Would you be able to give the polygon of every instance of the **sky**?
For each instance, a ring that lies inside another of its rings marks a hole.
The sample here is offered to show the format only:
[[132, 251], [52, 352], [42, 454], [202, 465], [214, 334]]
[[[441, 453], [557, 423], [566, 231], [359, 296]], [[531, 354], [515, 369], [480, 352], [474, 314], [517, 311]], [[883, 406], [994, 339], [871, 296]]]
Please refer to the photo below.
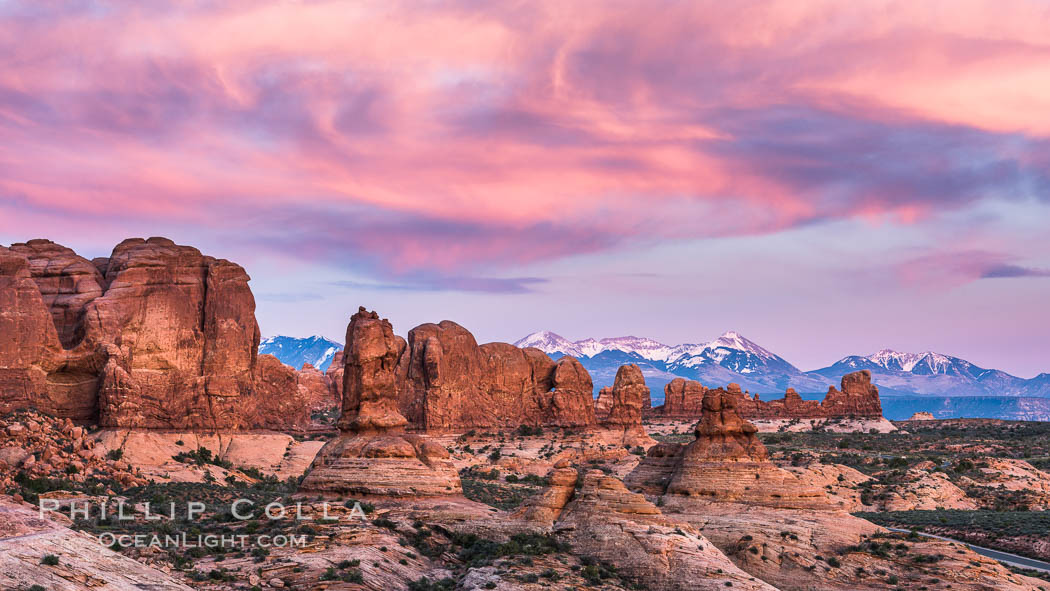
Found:
[[250, 273], [263, 335], [324, 335], [341, 341], [350, 314], [363, 304], [390, 318], [399, 334], [422, 322], [454, 319], [484, 341], [510, 341], [546, 328], [573, 340], [632, 334], [671, 343], [705, 342], [732, 328], [806, 370], [883, 348], [944, 352], [1027, 378], [1050, 370], [1050, 5], [1042, 0], [745, 1], [325, 2], [0, 2], [0, 245], [47, 237], [88, 257], [105, 256], [124, 237], [165, 236], [243, 265]]

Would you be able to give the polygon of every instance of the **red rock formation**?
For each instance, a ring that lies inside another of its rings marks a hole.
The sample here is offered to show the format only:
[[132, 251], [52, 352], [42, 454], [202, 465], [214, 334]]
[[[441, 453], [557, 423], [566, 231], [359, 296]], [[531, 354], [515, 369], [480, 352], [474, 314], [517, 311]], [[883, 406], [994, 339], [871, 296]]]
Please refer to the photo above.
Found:
[[607, 392], [603, 388], [603, 393], [607, 401], [602, 403], [608, 405], [608, 412], [601, 421], [601, 426], [612, 431], [623, 431], [623, 445], [648, 445], [653, 443], [642, 425], [642, 416], [645, 397], [649, 391], [640, 368], [632, 363], [619, 368], [612, 388]]
[[568, 427], [594, 426], [595, 422], [591, 400], [593, 388], [587, 371], [573, 358], [562, 358], [556, 363], [540, 350], [532, 348], [521, 349], [505, 343], [477, 344], [470, 332], [454, 322], [444, 321], [438, 324], [424, 324], [411, 330], [404, 350], [397, 362], [397, 379], [401, 413], [415, 426], [431, 431], [437, 431], [481, 427], [515, 427], [521, 425], [554, 425]]
[[764, 461], [768, 460], [768, 452], [755, 435], [758, 431], [755, 426], [741, 417], [736, 409], [736, 400], [726, 392], [716, 389], [705, 394], [702, 405], [703, 411], [702, 417], [694, 429], [696, 439], [687, 450], [687, 456], [702, 457], [707, 459]]
[[[619, 575], [627, 578], [642, 588], [655, 591], [720, 590], [729, 587], [754, 591], [776, 591], [773, 587], [755, 579], [738, 568], [696, 529], [663, 513], [642, 495], [630, 492], [619, 479], [596, 470], [585, 473], [579, 486], [568, 505], [536, 511], [538, 523], [554, 514], [557, 520], [553, 528], [567, 539], [576, 553], [604, 563], [615, 564]], [[570, 480], [568, 473], [559, 486], [553, 484], [544, 498], [551, 505], [569, 498], [564, 492], [573, 493], [572, 485], [564, 484], [578, 480], [573, 472]]]
[[297, 373], [297, 384], [301, 398], [312, 412], [323, 411], [327, 412], [335, 410], [341, 407], [342, 398], [336, 396], [326, 375], [309, 363], [305, 363]]
[[332, 398], [340, 405], [343, 398], [343, 380], [344, 372], [343, 351], [338, 351], [335, 354], [328, 368], [325, 372], [325, 376]]
[[671, 418], [692, 418], [701, 416], [703, 396], [707, 389], [699, 382], [682, 378], [676, 378], [664, 387], [664, 405], [656, 410], [660, 416]]
[[702, 417], [694, 429], [696, 439], [687, 446], [655, 445], [627, 480], [631, 487], [651, 494], [662, 494], [661, 488], [669, 495], [780, 508], [830, 508], [830, 504], [821, 490], [804, 484], [796, 477], [770, 463], [766, 449], [756, 436], [757, 428], [738, 414], [736, 396], [720, 388], [706, 391], [703, 400]]
[[645, 383], [644, 377], [639, 367], [633, 363], [619, 367], [611, 392], [608, 415], [601, 421], [604, 426], [632, 426], [641, 424], [644, 399], [649, 390]]
[[613, 392], [612, 387], [607, 386], [600, 389], [598, 397], [594, 401], [594, 410], [597, 421], [603, 421], [609, 417], [613, 402]]
[[345, 355], [343, 415], [339, 422], [340, 429], [354, 432], [385, 431], [393, 429], [402, 429], [409, 423], [399, 410], [396, 395], [396, 372], [398, 360], [404, 348], [404, 341], [396, 338], [390, 322], [361, 307], [352, 317], [347, 329]]
[[302, 490], [338, 495], [431, 496], [462, 493], [459, 478], [446, 449], [423, 436], [404, 433], [408, 421], [399, 411], [396, 374], [399, 358], [405, 349], [405, 342], [394, 335], [390, 322], [362, 308], [352, 317], [347, 330], [345, 349], [343, 415], [338, 424], [343, 433], [322, 448], [302, 484]]
[[862, 370], [845, 375], [841, 380], [841, 391], [831, 386], [821, 405], [823, 411], [830, 416], [869, 417], [882, 417], [882, 410], [877, 387], [872, 384], [870, 370]]
[[247, 274], [241, 267], [163, 238], [127, 239], [116, 247], [110, 257], [89, 262], [67, 248], [41, 239], [3, 249], [0, 297], [10, 301], [3, 313], [11, 327], [0, 344], [0, 382], [6, 383], [0, 398], [0, 408], [27, 404], [52, 413], [87, 422], [97, 417], [102, 425], [114, 427], [236, 429], [297, 424], [299, 419], [285, 408], [271, 415], [271, 394], [277, 394], [292, 407], [301, 402], [298, 392], [266, 390], [274, 375], [263, 375], [259, 384], [263, 400], [256, 400], [256, 365], [259, 336]]
[[5, 413], [18, 408], [36, 406], [48, 413], [61, 413], [60, 405], [65, 401], [52, 395], [47, 376], [59, 367], [62, 347], [54, 324], [41, 295], [31, 275], [28, 260], [22, 255], [0, 246], [0, 411]]
[[107, 398], [107, 404], [100, 409], [100, 422], [105, 426], [160, 428], [247, 428], [253, 423], [241, 410], [253, 390], [253, 373], [259, 337], [247, 274], [237, 264], [204, 256], [193, 247], [179, 246], [164, 238], [127, 239], [115, 248], [106, 266], [107, 291], [87, 305], [85, 343], [113, 342], [119, 345], [127, 358], [126, 367], [137, 387]]
[[87, 304], [104, 294], [107, 281], [93, 263], [79, 256], [70, 249], [47, 240], [38, 239], [22, 244], [13, 244], [11, 250], [25, 256], [28, 261], [31, 274], [39, 289], [44, 302], [51, 314], [61, 342], [66, 349], [72, 349], [83, 339], [85, 330], [84, 319]]
[[254, 407], [247, 414], [256, 417], [253, 427], [281, 430], [305, 430], [311, 425], [311, 413], [328, 397], [328, 388], [319, 371], [314, 370], [320, 383], [311, 385], [320, 387], [321, 392], [311, 391], [310, 386], [304, 382], [303, 372], [298, 372], [292, 367], [284, 364], [274, 356], [265, 354], [258, 357], [255, 369], [254, 394], [245, 404], [253, 403]]
[[[739, 384], [731, 383], [726, 387], [727, 394], [736, 399], [736, 406], [740, 414], [747, 419], [817, 419], [840, 418], [883, 418], [877, 387], [871, 384], [870, 372], [863, 370], [842, 377], [841, 392], [832, 385], [823, 401], [803, 400], [793, 388], [788, 388], [783, 399], [762, 401], [757, 393], [753, 396], [741, 391]], [[665, 388], [665, 404], [656, 410], [655, 415], [671, 418], [698, 418], [701, 414], [696, 403], [696, 388], [704, 388], [695, 382], [682, 381], [681, 385], [676, 384], [681, 380], [677, 378]], [[693, 387], [692, 392], [682, 391]]]

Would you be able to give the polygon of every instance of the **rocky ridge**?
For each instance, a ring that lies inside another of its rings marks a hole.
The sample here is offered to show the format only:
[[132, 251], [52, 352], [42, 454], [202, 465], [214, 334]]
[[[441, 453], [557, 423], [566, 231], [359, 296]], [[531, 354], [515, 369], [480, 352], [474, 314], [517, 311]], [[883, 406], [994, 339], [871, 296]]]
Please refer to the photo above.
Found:
[[[763, 401], [757, 393], [753, 395], [741, 390], [740, 384], [730, 383], [725, 390], [737, 400], [737, 408], [740, 415], [750, 420], [759, 419], [789, 419], [882, 418], [882, 410], [877, 387], [871, 383], [871, 371], [863, 370], [844, 375], [840, 383], [841, 390], [831, 385], [823, 401], [804, 400], [793, 388], [788, 388], [783, 399]], [[699, 418], [701, 414], [702, 399], [708, 389], [696, 381], [677, 378], [665, 386], [665, 404], [654, 409], [652, 415], [664, 418]]]

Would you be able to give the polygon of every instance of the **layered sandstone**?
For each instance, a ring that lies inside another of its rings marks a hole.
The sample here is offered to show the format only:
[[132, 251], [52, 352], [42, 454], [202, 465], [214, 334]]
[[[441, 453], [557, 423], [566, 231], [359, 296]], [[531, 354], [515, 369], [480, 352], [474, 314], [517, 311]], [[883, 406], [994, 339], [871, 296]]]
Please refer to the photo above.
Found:
[[75, 389], [65, 388], [48, 378], [58, 373], [62, 363], [62, 347], [53, 320], [47, 309], [40, 291], [32, 277], [28, 260], [24, 256], [0, 246], [0, 413], [27, 406], [36, 406], [46, 412], [65, 416], [66, 409], [74, 409], [73, 414], [81, 412], [90, 418], [95, 409], [94, 400], [83, 401]]
[[[0, 496], [0, 589], [29, 589], [44, 583], [51, 589], [66, 591], [101, 589], [116, 591], [137, 591], [147, 588], [158, 591], [191, 591], [191, 587], [184, 585], [167, 573], [105, 548], [97, 539], [88, 534], [72, 530], [56, 520], [41, 517], [36, 507], [19, 503], [10, 497]], [[50, 565], [43, 559], [47, 556], [58, 557], [58, 564]]]
[[[0, 321], [10, 326], [0, 341], [0, 410], [29, 406], [81, 421], [95, 421], [109, 427], [240, 429], [268, 426], [282, 428], [301, 423], [299, 414], [287, 411], [300, 405], [299, 389], [273, 391], [272, 367], [256, 372], [259, 334], [247, 272], [234, 263], [201, 254], [197, 249], [162, 238], [134, 238], [118, 244], [109, 257], [89, 262], [69, 249], [43, 239], [16, 244], [0, 253], [0, 297], [5, 303]], [[275, 411], [272, 396], [285, 399]]]
[[[828, 575], [825, 569], [820, 569], [819, 556], [842, 552], [881, 530], [877, 526], [849, 515], [841, 502], [830, 500], [820, 488], [818, 482], [778, 468], [769, 461], [767, 451], [756, 436], [756, 428], [737, 412], [738, 395], [721, 389], [706, 391], [703, 401], [702, 417], [695, 429], [696, 440], [687, 446], [659, 445], [651, 448], [648, 455], [626, 479], [628, 486], [662, 502], [664, 511], [695, 526], [744, 570], [781, 589], [846, 589], [879, 588], [862, 584], [845, 569]], [[890, 564], [879, 564], [889, 571]]]
[[593, 386], [589, 375], [575, 358], [567, 357], [554, 361], [541, 351], [533, 348], [522, 349], [505, 343], [478, 344], [470, 332], [454, 322], [443, 321], [438, 324], [424, 324], [411, 330], [398, 358], [396, 379], [401, 411], [414, 426], [431, 431], [441, 431], [479, 427], [515, 427], [521, 425], [549, 425], [567, 427], [587, 427], [595, 424], [592, 402]]
[[703, 399], [702, 417], [694, 429], [696, 439], [687, 446], [677, 448], [666, 446], [658, 449], [642, 462], [647, 465], [633, 479], [641, 487], [649, 489], [659, 488], [659, 482], [666, 482], [665, 493], [709, 500], [750, 503], [773, 507], [811, 508], [828, 506], [827, 498], [821, 490], [778, 468], [769, 461], [767, 451], [756, 435], [757, 428], [740, 417], [736, 409], [736, 398], [722, 389], [708, 390]]
[[600, 426], [611, 431], [623, 434], [623, 445], [649, 445], [655, 442], [647, 435], [642, 423], [642, 416], [646, 398], [649, 396], [649, 389], [646, 385], [643, 374], [637, 365], [630, 364], [619, 367], [613, 386], [607, 391], [603, 388], [602, 392], [605, 397], [608, 412], [603, 414]]
[[671, 520], [641, 495], [629, 491], [619, 479], [596, 470], [586, 473], [582, 485], [560, 515], [554, 529], [568, 540], [575, 552], [604, 563], [616, 564], [617, 572], [648, 589], [667, 591], [726, 588], [774, 591], [772, 587], [740, 570], [720, 551], [691, 526]]
[[423, 436], [404, 433], [408, 420], [400, 413], [396, 377], [398, 361], [405, 348], [404, 340], [395, 336], [389, 321], [361, 308], [351, 319], [347, 331], [344, 355], [343, 414], [338, 424], [341, 434], [322, 448], [302, 484], [302, 490], [338, 495], [374, 495], [404, 497], [424, 497], [462, 493], [459, 478], [445, 448]]
[[40, 291], [43, 301], [53, 318], [62, 345], [67, 349], [75, 347], [86, 335], [85, 317], [87, 305], [92, 301], [102, 296], [107, 286], [107, 281], [99, 269], [90, 261], [79, 256], [71, 249], [47, 240], [38, 239], [22, 244], [13, 244], [11, 250], [26, 257], [32, 275]]
[[703, 396], [707, 389], [699, 382], [682, 378], [676, 378], [664, 386], [664, 404], [656, 409], [659, 415], [668, 418], [693, 418], [701, 416]]

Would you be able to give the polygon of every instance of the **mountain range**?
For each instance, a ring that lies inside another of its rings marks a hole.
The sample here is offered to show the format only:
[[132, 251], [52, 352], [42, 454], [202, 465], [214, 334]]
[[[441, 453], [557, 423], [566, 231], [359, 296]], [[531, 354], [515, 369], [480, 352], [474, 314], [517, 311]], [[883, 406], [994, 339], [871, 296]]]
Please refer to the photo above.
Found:
[[282, 362], [297, 369], [301, 369], [304, 363], [309, 363], [322, 372], [326, 371], [336, 353], [343, 350], [343, 345], [320, 336], [314, 336], [303, 338], [283, 336], [273, 336], [260, 341], [259, 354], [270, 354], [276, 357]]
[[827, 367], [811, 371], [802, 371], [784, 359], [734, 331], [730, 331], [707, 343], [667, 345], [651, 339], [630, 336], [626, 337], [570, 341], [550, 331], [539, 331], [514, 342], [519, 347], [537, 347], [555, 359], [564, 355], [574, 355], [591, 373], [597, 388], [612, 384], [617, 368], [624, 363], [636, 363], [641, 367], [656, 400], [661, 397], [663, 385], [678, 376], [693, 379], [712, 387], [735, 382], [751, 392], [781, 396], [788, 386], [804, 393], [823, 393], [844, 374], [863, 369], [869, 369], [883, 396], [993, 396], [1050, 397], [1050, 374], [1044, 373], [1031, 379], [1018, 378], [1000, 370], [981, 368], [966, 360], [934, 352], [904, 353], [886, 349], [868, 356], [850, 355]]
[[[632, 336], [572, 341], [550, 331], [539, 331], [514, 342], [518, 347], [536, 347], [556, 359], [564, 355], [575, 356], [591, 374], [596, 389], [612, 385], [619, 366], [635, 362], [642, 370], [657, 405], [661, 400], [664, 385], [677, 377], [696, 380], [708, 386], [721, 386], [735, 382], [745, 389], [766, 396], [780, 397], [786, 388], [791, 387], [811, 398], [818, 398], [844, 374], [863, 369], [870, 370], [882, 396], [1008, 397], [1050, 398], [1050, 372], [1029, 379], [1019, 378], [1000, 370], [983, 368], [963, 359], [934, 352], [906, 353], [885, 349], [870, 355], [849, 355], [822, 369], [803, 371], [783, 358], [734, 331], [729, 331], [706, 343], [670, 345], [651, 339]], [[342, 344], [320, 336], [305, 337], [272, 336], [260, 342], [259, 352], [272, 354], [285, 363], [297, 368], [308, 362], [324, 372], [336, 353], [344, 348]]]

